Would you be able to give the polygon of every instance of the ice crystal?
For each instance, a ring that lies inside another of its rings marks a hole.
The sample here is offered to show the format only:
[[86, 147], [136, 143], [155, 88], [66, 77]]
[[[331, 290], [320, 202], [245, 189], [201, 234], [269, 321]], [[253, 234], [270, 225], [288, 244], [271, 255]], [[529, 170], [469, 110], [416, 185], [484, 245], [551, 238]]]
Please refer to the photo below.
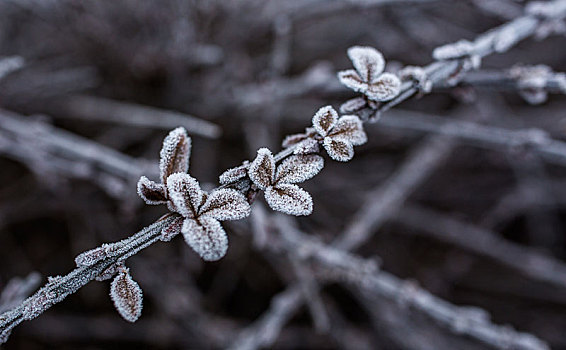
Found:
[[183, 127], [178, 127], [170, 132], [164, 140], [160, 154], [160, 161], [159, 166], [161, 183], [157, 183], [148, 179], [147, 177], [143, 176], [139, 179], [137, 187], [139, 196], [148, 204], [153, 205], [162, 204], [166, 203], [168, 199], [167, 186], [167, 180], [170, 175], [177, 173], [187, 173], [189, 166], [189, 162], [191, 147], [191, 140], [186, 131]]
[[209, 216], [221, 221], [230, 220], [237, 220], [246, 217], [250, 214], [250, 207], [244, 196], [238, 191], [231, 189], [219, 189], [212, 192], [208, 197], [205, 203], [199, 208], [199, 216]]
[[287, 148], [297, 144], [301, 142], [311, 138], [318, 133], [317, 132], [313, 127], [309, 127], [305, 129], [305, 133], [295, 134], [286, 136], [282, 143], [282, 147]]
[[259, 150], [256, 158], [248, 170], [250, 179], [261, 189], [265, 190], [265, 195], [266, 201], [272, 209], [288, 214], [300, 216], [311, 214], [313, 205], [311, 196], [306, 191], [293, 184], [305, 181], [315, 176], [322, 169], [324, 164], [322, 157], [315, 155], [294, 155], [286, 159], [275, 170], [275, 161], [271, 152], [268, 149], [264, 148]]
[[348, 49], [348, 55], [352, 62], [355, 69], [346, 70], [338, 73], [338, 77], [341, 83], [354, 91], [362, 93], [370, 99], [377, 101], [387, 101], [392, 99], [399, 94], [401, 83], [399, 79], [394, 75], [390, 73], [383, 73], [385, 63], [383, 57], [380, 52], [375, 49], [370, 47], [355, 46]]
[[129, 268], [122, 267], [117, 275], [114, 279], [111, 284], [110, 296], [119, 314], [128, 322], [135, 322], [141, 315], [143, 304], [143, 296], [142, 291], [138, 283], [133, 280], [129, 273]]

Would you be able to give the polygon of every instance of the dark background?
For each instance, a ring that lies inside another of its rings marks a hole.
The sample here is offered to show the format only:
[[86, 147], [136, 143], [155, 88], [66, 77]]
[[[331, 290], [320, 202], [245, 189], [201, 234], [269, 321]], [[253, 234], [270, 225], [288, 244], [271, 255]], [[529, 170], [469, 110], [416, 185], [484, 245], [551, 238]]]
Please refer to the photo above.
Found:
[[[134, 191], [138, 177], [144, 173], [156, 180], [158, 151], [166, 133], [182, 122], [193, 138], [190, 173], [211, 188], [221, 172], [255, 156], [255, 150], [263, 145], [277, 152], [284, 135], [303, 131], [318, 108], [331, 103], [335, 108], [355, 94], [339, 86], [334, 72], [351, 66], [346, 54], [348, 46], [373, 45], [386, 56], [389, 71], [404, 65], [429, 64], [432, 50], [439, 45], [473, 37], [522, 13], [523, 1], [400, 1], [388, 5], [340, 1], [184, 1], [180, 0], [134, 1], [9, 0], [0, 2], [0, 57], [20, 56], [25, 65], [0, 79], [0, 291], [11, 278], [38, 271], [43, 277], [68, 273], [74, 266], [73, 258], [84, 250], [129, 236], [165, 213], [165, 207], [145, 207]], [[475, 249], [472, 232], [452, 232], [468, 236], [467, 247], [430, 234], [438, 223], [430, 213], [471, 225], [529, 252], [538, 252], [562, 261], [566, 258], [566, 167], [547, 162], [526, 148], [482, 147], [457, 140], [444, 161], [440, 162], [395, 214], [356, 252], [365, 257], [380, 256], [383, 269], [402, 278], [413, 280], [436, 295], [459, 305], [476, 305], [489, 311], [493, 320], [539, 336], [558, 349], [566, 347], [566, 279], [562, 285], [544, 282], [498, 261], [497, 254], [510, 252], [506, 245]], [[231, 343], [238, 331], [258, 318], [269, 307], [271, 298], [290, 284], [287, 258], [272, 254], [253, 243], [249, 218], [240, 223], [226, 225], [231, 245], [225, 258], [215, 263], [203, 263], [180, 237], [167, 244], [158, 243], [129, 260], [132, 274], [144, 290], [145, 303], [142, 318], [135, 324], [126, 323], [115, 311], [108, 295], [108, 282], [93, 282], [37, 319], [18, 326], [4, 349], [85, 348], [219, 348]], [[332, 283], [319, 292], [334, 321], [353, 332], [354, 344], [314, 330], [306, 307], [294, 316], [273, 346], [277, 348], [481, 349], [485, 346], [430, 323], [426, 317], [384, 299], [369, 301], [340, 283]], [[369, 142], [356, 148], [356, 157], [346, 165], [328, 159], [322, 173], [304, 185], [314, 198], [314, 214], [297, 220], [303, 231], [330, 241], [338, 236], [372, 190], [385, 182], [428, 135], [379, 123], [366, 126]], [[565, 96], [551, 94], [545, 104], [530, 106], [517, 92], [459, 86], [404, 103], [388, 117], [402, 116], [409, 110], [428, 116], [470, 120], [507, 129], [540, 128], [556, 139], [565, 139]], [[566, 71], [565, 36], [552, 36], [540, 42], [530, 38], [508, 52], [485, 59], [482, 68], [503, 70], [518, 64], [546, 64], [556, 71]], [[147, 116], [146, 125], [133, 125], [141, 114]], [[188, 115], [218, 126], [196, 123]], [[425, 221], [432, 230], [420, 227]]]

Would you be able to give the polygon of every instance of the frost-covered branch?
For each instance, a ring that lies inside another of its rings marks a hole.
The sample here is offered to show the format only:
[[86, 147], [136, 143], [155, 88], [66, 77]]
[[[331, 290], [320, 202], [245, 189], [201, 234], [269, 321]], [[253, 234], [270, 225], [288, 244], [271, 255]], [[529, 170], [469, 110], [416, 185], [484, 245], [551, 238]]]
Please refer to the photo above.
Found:
[[5, 342], [14, 327], [26, 320], [30, 320], [38, 316], [55, 304], [60, 302], [93, 280], [103, 277], [107, 270], [119, 264], [123, 263], [126, 259], [159, 240], [162, 230], [173, 222], [178, 216], [169, 214], [135, 234], [119, 242], [106, 246], [112, 248], [105, 254], [98, 255], [99, 260], [85, 261], [78, 261], [79, 266], [68, 274], [63, 276], [50, 277], [48, 283], [38, 291], [15, 308], [0, 314], [0, 343]]
[[[454, 305], [434, 296], [414, 283], [404, 281], [384, 271], [379, 271], [375, 261], [364, 259], [340, 249], [324, 244], [316, 238], [303, 233], [287, 220], [279, 217], [274, 219], [277, 223], [279, 233], [270, 235], [270, 242], [267, 246], [276, 251], [294, 252], [304, 265], [310, 266], [322, 281], [336, 281], [348, 284], [372, 297], [384, 298], [392, 302], [397, 302], [423, 313], [447, 329], [457, 334], [464, 334], [497, 349], [549, 349], [545, 343], [531, 334], [518, 332], [507, 326], [500, 326], [492, 323], [487, 312], [481, 308]], [[271, 308], [260, 318], [240, 333], [231, 349], [255, 349], [273, 344], [274, 340], [273, 332], [280, 332], [284, 322], [292, 316], [304, 302], [304, 294], [300, 293], [298, 284], [294, 284], [276, 296], [274, 300], [284, 300], [284, 303], [273, 303]], [[282, 310], [282, 305], [286, 306], [288, 310]]]

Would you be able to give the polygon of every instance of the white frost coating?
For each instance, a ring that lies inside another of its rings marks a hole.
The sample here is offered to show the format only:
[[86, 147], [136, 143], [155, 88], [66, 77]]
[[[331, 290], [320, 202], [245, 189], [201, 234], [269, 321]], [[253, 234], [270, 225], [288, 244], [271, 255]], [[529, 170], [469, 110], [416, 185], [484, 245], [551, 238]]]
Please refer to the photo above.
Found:
[[337, 75], [340, 82], [347, 87], [357, 92], [365, 93], [370, 85], [363, 80], [355, 70], [349, 69], [350, 70], [340, 71]]
[[432, 55], [434, 59], [439, 60], [447, 60], [461, 58], [469, 55], [473, 52], [474, 48], [473, 44], [469, 41], [465, 40], [459, 40], [459, 41], [445, 45], [435, 48]]
[[369, 85], [366, 94], [370, 99], [378, 101], [384, 101], [391, 100], [400, 93], [401, 82], [398, 77], [390, 73], [383, 73], [375, 82]]
[[318, 110], [312, 119], [313, 126], [318, 133], [322, 136], [326, 136], [331, 129], [333, 128], [339, 117], [337, 112], [330, 106], [324, 106]]
[[200, 187], [199, 183], [196, 179], [185, 173], [174, 173], [167, 180], [167, 186], [170, 199], [174, 205], [177, 212], [184, 217], [194, 217], [203, 200], [204, 194]]
[[221, 259], [226, 253], [228, 246], [228, 239], [226, 234], [219, 221], [211, 217], [205, 216], [199, 218], [200, 225], [197, 221], [190, 219], [185, 220], [182, 228], [182, 232], [187, 243], [190, 247], [206, 261], [215, 261]]
[[175, 173], [186, 173], [189, 168], [189, 160], [191, 148], [191, 139], [188, 135], [184, 127], [178, 127], [170, 132], [166, 138], [164, 139], [162, 148], [160, 152], [160, 174], [162, 183], [166, 184], [168, 177]]
[[302, 216], [311, 215], [313, 208], [313, 202], [310, 194], [296, 185], [292, 184], [276, 184], [278, 185], [268, 187], [265, 192], [265, 199], [271, 208], [289, 215]]
[[354, 67], [359, 74], [366, 82], [371, 83], [375, 80], [384, 69], [385, 65], [384, 59], [381, 53], [372, 47], [362, 46], [355, 46], [348, 49], [347, 53]]
[[[250, 167], [249, 172], [250, 179], [259, 187], [264, 189], [266, 201], [272, 209], [291, 215], [309, 215], [312, 211], [313, 204], [311, 196], [307, 192], [295, 185], [290, 184], [304, 181], [313, 177], [321, 170], [324, 164], [322, 157], [315, 155], [295, 155], [288, 158], [276, 169], [277, 177], [272, 175], [275, 164], [273, 156], [270, 151], [266, 149], [262, 149]], [[258, 185], [258, 179], [262, 182]]]
[[309, 139], [305, 139], [296, 145], [295, 149], [293, 153], [297, 155], [303, 154], [307, 154], [318, 153], [320, 150], [319, 143], [318, 141], [311, 138], [307, 138]]
[[238, 220], [243, 218], [249, 216], [251, 212], [251, 208], [244, 195], [233, 189], [218, 189], [210, 194], [204, 204], [199, 211], [199, 217], [206, 215], [222, 221], [229, 220]]
[[98, 275], [95, 279], [95, 280], [100, 281], [104, 281], [110, 279], [117, 273], [119, 269], [124, 267], [123, 262], [113, 264], [105, 270]]
[[276, 178], [275, 183], [300, 183], [312, 178], [317, 175], [324, 166], [324, 161], [322, 157], [318, 155], [294, 155], [284, 160], [277, 169]]
[[137, 192], [139, 196], [143, 199], [146, 204], [153, 205], [163, 204], [167, 202], [167, 199], [164, 185], [155, 182], [151, 180], [144, 176], [141, 176], [137, 184]]
[[354, 46], [348, 50], [348, 54], [354, 66], [355, 70], [346, 70], [338, 73], [338, 77], [341, 83], [354, 91], [363, 93], [370, 99], [376, 101], [385, 101], [390, 100], [399, 94], [401, 83], [397, 76], [390, 73], [383, 73], [385, 63], [383, 57], [380, 52], [373, 48], [369, 47]]
[[162, 229], [160, 237], [160, 240], [164, 242], [168, 242], [169, 241], [176, 236], [181, 233], [181, 231], [184, 219], [183, 217], [178, 217], [180, 218], [175, 219], [172, 223]]
[[338, 138], [326, 137], [324, 140], [323, 145], [327, 152], [331, 158], [337, 161], [345, 162], [351, 160], [354, 154], [353, 145], [352, 143], [346, 140]]
[[135, 322], [141, 315], [143, 304], [143, 296], [142, 291], [138, 283], [133, 280], [129, 273], [129, 268], [122, 267], [117, 275], [111, 283], [110, 296], [119, 314], [128, 322]]
[[261, 189], [264, 190], [274, 181], [275, 169], [275, 160], [270, 150], [266, 148], [260, 148], [257, 152], [257, 156], [251, 164], [248, 170], [248, 174], [253, 183]]
[[233, 168], [227, 170], [220, 175], [219, 180], [220, 184], [229, 184], [237, 181], [243, 178], [247, 175], [247, 170], [245, 166], [250, 162], [246, 161], [245, 161], [242, 166], [240, 166]]
[[[318, 134], [323, 137], [323, 145], [331, 158], [338, 161], [348, 161], [352, 159], [354, 154], [353, 146], [361, 145], [367, 142], [367, 136], [363, 128], [363, 124], [358, 116], [352, 115], [341, 116], [334, 124], [332, 128], [323, 134]], [[313, 118], [314, 123], [315, 118]]]
[[86, 266], [91, 266], [102, 260], [107, 257], [107, 254], [104, 247], [98, 247], [84, 252], [80, 254], [75, 258], [75, 262], [77, 267]]
[[361, 97], [356, 97], [358, 98], [351, 99], [347, 101], [340, 106], [340, 111], [343, 113], [353, 113], [358, 111], [365, 107], [367, 103], [365, 99]]
[[355, 146], [361, 145], [367, 142], [367, 136], [363, 128], [363, 125], [361, 121], [358, 116], [352, 115], [346, 115], [341, 117], [332, 131], [329, 136], [334, 139], [339, 138], [347, 141], [351, 143]]

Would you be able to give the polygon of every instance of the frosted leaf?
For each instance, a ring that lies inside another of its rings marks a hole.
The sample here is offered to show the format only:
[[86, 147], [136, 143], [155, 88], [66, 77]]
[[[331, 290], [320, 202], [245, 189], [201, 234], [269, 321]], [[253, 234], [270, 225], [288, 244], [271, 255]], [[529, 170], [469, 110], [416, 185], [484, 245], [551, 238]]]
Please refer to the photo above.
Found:
[[357, 112], [365, 107], [366, 107], [367, 103], [365, 99], [362, 97], [356, 97], [358, 98], [351, 99], [347, 101], [340, 106], [340, 111], [343, 113], [352, 113]]
[[84, 252], [80, 254], [75, 258], [75, 262], [77, 267], [86, 266], [91, 266], [104, 259], [107, 257], [107, 253], [104, 247], [98, 247]]
[[263, 190], [268, 186], [272, 184], [274, 179], [275, 169], [275, 161], [271, 151], [266, 148], [260, 148], [257, 152], [257, 156], [251, 164], [248, 170], [248, 174], [253, 183], [259, 188]]
[[287, 183], [298, 183], [303, 182], [313, 177], [320, 172], [320, 171], [324, 166], [324, 161], [322, 157], [317, 155], [295, 155], [290, 157], [289, 157], [282, 162], [277, 169], [276, 178], [275, 182], [278, 184]]
[[218, 220], [208, 216], [199, 217], [199, 222], [192, 219], [185, 219], [182, 229], [182, 232], [187, 243], [190, 247], [206, 261], [215, 261], [221, 259], [226, 253], [228, 246], [228, 241], [226, 233]]
[[385, 101], [390, 100], [398, 95], [400, 91], [401, 83], [398, 77], [393, 74], [389, 73], [383, 73], [377, 80], [368, 87], [366, 94], [370, 99], [378, 101]]
[[245, 161], [243, 165], [233, 168], [227, 170], [220, 175], [219, 180], [220, 184], [228, 184], [233, 183], [247, 176], [247, 170], [246, 166], [247, 166], [249, 162]]
[[175, 207], [175, 211], [182, 215], [184, 217], [194, 217], [203, 200], [204, 195], [197, 180], [186, 173], [176, 173], [169, 176], [167, 184], [170, 199]]
[[354, 154], [353, 146], [351, 142], [339, 138], [325, 137], [323, 145], [326, 150], [331, 158], [335, 160], [344, 162], [348, 161], [352, 159]]
[[297, 155], [302, 154], [308, 154], [317, 153], [320, 151], [319, 142], [316, 140], [310, 138], [304, 140], [298, 144], [297, 145], [293, 153]]
[[167, 184], [167, 178], [174, 173], [187, 173], [189, 166], [189, 160], [191, 148], [191, 138], [187, 135], [187, 131], [182, 127], [178, 127], [170, 132], [166, 138], [164, 139], [162, 148], [160, 152], [160, 175], [163, 184]]
[[309, 193], [305, 191], [296, 185], [292, 184], [276, 184], [278, 185], [268, 187], [265, 191], [265, 198], [270, 207], [274, 210], [282, 212], [289, 215], [302, 216], [310, 215], [312, 213], [313, 205], [312, 199]]
[[461, 58], [470, 55], [473, 51], [474, 47], [472, 43], [466, 40], [460, 40], [456, 42], [435, 48], [432, 55], [434, 59], [439, 60], [448, 60], [452, 59]]
[[295, 134], [287, 136], [285, 138], [282, 142], [282, 147], [287, 148], [305, 140], [315, 135], [317, 132], [313, 127], [310, 127], [306, 128], [305, 133]]
[[357, 116], [353, 115], [347, 115], [341, 117], [329, 136], [333, 138], [343, 138], [351, 143], [356, 146], [361, 145], [367, 142], [367, 136], [363, 128], [362, 122]]
[[120, 269], [118, 274], [111, 283], [110, 296], [119, 314], [128, 322], [135, 322], [141, 315], [143, 304], [143, 296], [142, 291], [138, 283], [133, 280], [129, 273], [129, 269], [124, 267]]
[[332, 106], [325, 106], [320, 108], [313, 117], [312, 120], [313, 125], [316, 131], [323, 137], [327, 135], [329, 131], [333, 128], [339, 117], [337, 113]]
[[301, 133], [299, 134], [295, 134], [286, 136], [284, 140], [282, 142], [282, 147], [287, 148], [296, 144], [308, 138], [307, 134]]
[[359, 75], [355, 70], [349, 69], [351, 70], [340, 71], [337, 75], [340, 82], [347, 87], [357, 92], [365, 93], [367, 91], [368, 85]]
[[137, 191], [139, 196], [148, 204], [152, 205], [163, 204], [167, 202], [167, 199], [164, 185], [155, 182], [150, 180], [146, 176], [141, 176], [138, 182], [137, 187]]
[[167, 226], [162, 229], [160, 237], [160, 240], [166, 242], [170, 241], [173, 238], [181, 232], [182, 227], [184, 219], [183, 217], [178, 217], [171, 223]]
[[239, 192], [233, 189], [218, 189], [210, 194], [208, 198], [200, 210], [200, 219], [204, 215], [212, 217], [218, 220], [237, 220], [249, 216], [251, 209], [249, 204], [244, 196]]
[[355, 46], [348, 49], [347, 53], [352, 62], [354, 67], [359, 74], [366, 82], [371, 83], [383, 72], [385, 64], [382, 54], [374, 48], [365, 46]]
[[124, 268], [123, 261], [119, 263], [113, 264], [102, 272], [96, 277], [95, 276], [95, 280], [100, 281], [104, 281], [110, 279], [117, 273], [120, 268]]

